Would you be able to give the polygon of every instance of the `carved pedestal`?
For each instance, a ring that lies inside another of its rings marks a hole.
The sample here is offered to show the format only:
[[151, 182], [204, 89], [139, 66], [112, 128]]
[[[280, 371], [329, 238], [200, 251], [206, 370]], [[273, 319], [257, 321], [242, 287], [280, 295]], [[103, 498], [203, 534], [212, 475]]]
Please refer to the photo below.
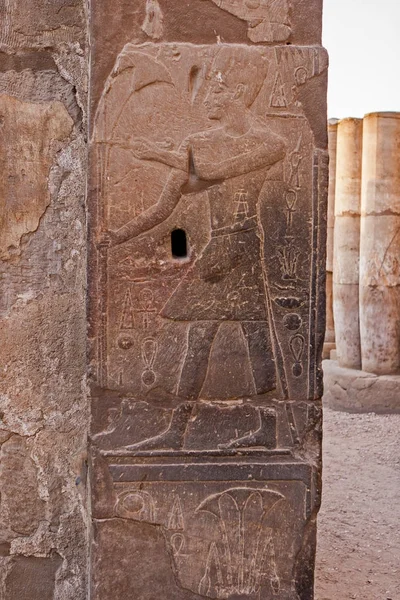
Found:
[[[180, 2], [147, 0], [139, 10], [103, 1], [92, 6], [91, 151], [91, 285], [90, 328], [92, 375], [91, 483], [93, 530], [91, 599], [96, 600], [152, 599], [158, 594], [167, 599], [187, 598], [308, 600], [312, 598], [316, 519], [320, 490], [321, 379], [320, 360], [324, 330], [325, 245], [327, 169], [325, 101], [327, 58], [320, 46], [320, 2], [308, 1], [289, 11], [288, 2], [194, 1], [183, 10]], [[100, 25], [115, 12], [107, 30]]]

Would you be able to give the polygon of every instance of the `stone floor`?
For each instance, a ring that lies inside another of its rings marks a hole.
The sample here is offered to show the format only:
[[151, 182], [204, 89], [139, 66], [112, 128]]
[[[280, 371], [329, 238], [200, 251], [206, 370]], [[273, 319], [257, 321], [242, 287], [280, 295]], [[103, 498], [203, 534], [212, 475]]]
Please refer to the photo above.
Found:
[[400, 600], [400, 415], [351, 414], [325, 409], [324, 424], [324, 478], [323, 501], [319, 519], [319, 531], [316, 580], [316, 600]]

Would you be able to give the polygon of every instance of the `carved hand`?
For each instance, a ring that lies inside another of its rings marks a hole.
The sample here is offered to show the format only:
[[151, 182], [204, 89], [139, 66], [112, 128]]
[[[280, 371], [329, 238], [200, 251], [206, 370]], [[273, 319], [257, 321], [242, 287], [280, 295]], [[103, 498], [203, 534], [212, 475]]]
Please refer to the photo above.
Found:
[[143, 138], [137, 138], [131, 140], [130, 145], [132, 151], [136, 158], [143, 160], [157, 160], [159, 154], [159, 150], [156, 145]]
[[98, 238], [97, 245], [98, 247], [102, 246], [111, 247], [117, 244], [118, 240], [116, 232], [110, 231], [102, 231], [99, 236]]

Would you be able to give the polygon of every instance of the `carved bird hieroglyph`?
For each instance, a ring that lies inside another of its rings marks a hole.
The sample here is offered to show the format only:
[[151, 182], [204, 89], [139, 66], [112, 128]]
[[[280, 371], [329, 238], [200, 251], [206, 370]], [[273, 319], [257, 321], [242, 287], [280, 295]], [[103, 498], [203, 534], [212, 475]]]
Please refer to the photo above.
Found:
[[251, 41], [256, 42], [275, 42], [284, 41], [289, 38], [291, 31], [289, 20], [289, 5], [288, 0], [212, 0], [218, 7], [236, 16], [240, 19], [247, 21], [248, 25], [248, 36]]

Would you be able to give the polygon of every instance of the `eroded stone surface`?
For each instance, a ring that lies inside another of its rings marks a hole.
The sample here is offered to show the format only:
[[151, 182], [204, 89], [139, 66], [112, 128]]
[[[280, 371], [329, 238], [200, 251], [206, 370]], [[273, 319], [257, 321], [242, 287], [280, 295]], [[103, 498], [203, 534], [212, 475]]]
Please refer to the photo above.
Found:
[[41, 104], [25, 103], [11, 96], [0, 95], [0, 112], [1, 134], [6, 143], [1, 144], [0, 162], [2, 173], [0, 188], [1, 205], [0, 242], [0, 256], [3, 260], [18, 250], [22, 236], [35, 231], [50, 201], [49, 176], [56, 152], [61, 149], [61, 145], [56, 143], [66, 139], [72, 131], [73, 122], [62, 103]]
[[61, 43], [76, 42], [82, 42], [85, 38], [84, 15], [84, 7], [80, 0], [59, 0], [55, 2], [47, 0], [32, 0], [22, 3], [17, 0], [3, 0], [0, 6], [0, 16], [2, 23], [0, 38], [0, 47], [3, 51], [51, 47]]
[[83, 2], [52, 2], [38, 0], [33, 2], [0, 2], [1, 26], [0, 47], [1, 164], [0, 283], [0, 490], [0, 597], [9, 600], [82, 600], [86, 598], [87, 538], [85, 483], [86, 435], [88, 419], [85, 389], [85, 214], [84, 205], [86, 172], [85, 107], [87, 64], [84, 47], [86, 28]]
[[23, 600], [53, 600], [54, 596], [56, 574], [61, 565], [61, 559], [58, 555], [51, 558], [44, 558], [20, 557], [10, 560], [8, 572], [5, 582], [5, 600], [14, 600], [17, 598]]
[[0, 478], [2, 491], [1, 504], [1, 522], [7, 525], [13, 533], [28, 536], [36, 531], [45, 514], [44, 503], [39, 494], [38, 483], [38, 469], [29, 454], [26, 440], [22, 437], [13, 434], [1, 447], [1, 455]]
[[[119, 4], [111, 10], [121, 26], [113, 38], [98, 26], [112, 8], [106, 1], [92, 7], [93, 70], [91, 76], [90, 204], [92, 248], [90, 259], [90, 340], [92, 415], [91, 477], [94, 545], [92, 551], [92, 598], [99, 600], [130, 595], [224, 599], [274, 597], [284, 600], [307, 600], [312, 597], [316, 515], [319, 505], [320, 481], [321, 375], [319, 364], [324, 328], [325, 241], [327, 178], [326, 125], [325, 101], [327, 58], [312, 36], [298, 42], [295, 31], [306, 3], [288, 10], [288, 2], [194, 1], [183, 16], [180, 3], [149, 0], [129, 7]], [[225, 26], [232, 23], [229, 40], [224, 37]], [[202, 27], [196, 26], [196, 15], [202, 15]], [[215, 18], [211, 35], [206, 24]], [[191, 27], [183, 25], [190, 15]]]

